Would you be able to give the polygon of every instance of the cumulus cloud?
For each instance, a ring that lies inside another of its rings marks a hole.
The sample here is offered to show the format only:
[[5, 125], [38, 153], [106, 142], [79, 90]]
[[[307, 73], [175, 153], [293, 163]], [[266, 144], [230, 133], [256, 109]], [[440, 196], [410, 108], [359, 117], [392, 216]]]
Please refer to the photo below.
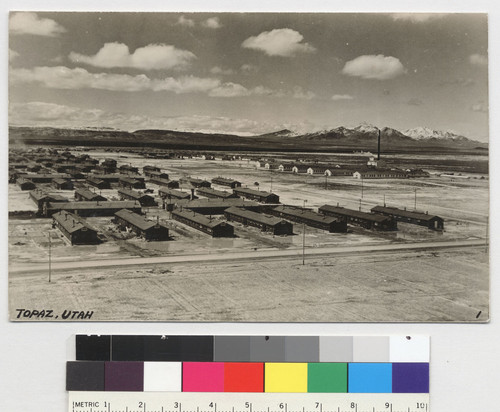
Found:
[[247, 96], [251, 93], [249, 90], [240, 84], [229, 82], [221, 85], [213, 89], [209, 92], [209, 96], [216, 97], [232, 97]]
[[220, 81], [218, 79], [206, 78], [201, 78], [194, 76], [185, 76], [178, 78], [173, 78], [171, 77], [159, 80], [151, 80], [151, 90], [156, 91], [164, 91], [173, 92], [177, 94], [192, 93], [208, 93], [221, 85]]
[[469, 56], [469, 61], [472, 65], [481, 66], [487, 66], [488, 64], [488, 60], [487, 56], [479, 54], [473, 54]]
[[161, 44], [150, 44], [144, 47], [137, 48], [133, 53], [130, 53], [129, 47], [122, 43], [113, 42], [115, 43], [107, 43], [94, 55], [89, 56], [73, 52], [69, 53], [69, 58], [72, 62], [79, 63], [83, 63], [98, 67], [110, 68], [119, 67], [125, 67], [148, 70], [153, 69], [162, 69], [183, 68], [197, 57], [190, 51], [179, 49], [171, 45]]
[[11, 62], [17, 58], [18, 56], [19, 58], [19, 53], [9, 48], [9, 62]]
[[71, 107], [52, 103], [40, 102], [29, 102], [27, 103], [14, 103], [9, 105], [9, 122], [16, 124], [31, 124], [34, 122], [47, 122], [65, 120], [69, 121], [80, 120], [90, 121], [99, 117], [102, 112], [96, 109], [90, 110], [83, 110], [79, 108]]
[[399, 59], [391, 56], [377, 55], [363, 55], [347, 62], [342, 70], [342, 73], [349, 76], [360, 77], [366, 79], [386, 80], [394, 78], [406, 73], [406, 70]]
[[261, 51], [270, 56], [292, 57], [300, 53], [311, 53], [317, 51], [314, 47], [307, 43], [303, 42], [304, 36], [297, 31], [287, 28], [275, 29], [271, 31], [265, 31], [256, 36], [252, 36], [248, 38], [242, 43], [242, 47]]
[[248, 89], [242, 85], [230, 82], [224, 83], [215, 78], [205, 78], [193, 76], [170, 77], [159, 79], [152, 79], [143, 74], [134, 76], [126, 74], [96, 73], [91, 73], [81, 67], [72, 69], [62, 66], [54, 67], [36, 67], [32, 69], [11, 69], [9, 79], [12, 85], [30, 83], [39, 84], [48, 88], [75, 90], [86, 89], [95, 89], [111, 91], [131, 92], [150, 91], [159, 92], [163, 91], [177, 94], [194, 93], [203, 93], [213, 97], [232, 97], [256, 95], [281, 96], [280, 92], [276, 92], [263, 86], [258, 86], [252, 89]]
[[210, 73], [216, 75], [231, 75], [235, 73], [234, 70], [233, 70], [229, 68], [222, 68], [218, 66], [215, 66], [210, 69]]
[[438, 13], [392, 13], [391, 16], [393, 20], [410, 21], [416, 23], [421, 23], [442, 18], [448, 14]]
[[252, 89], [252, 94], [254, 95], [267, 96], [280, 97], [284, 97], [286, 94], [282, 91], [278, 90], [278, 91], [268, 88], [264, 86], [258, 86]]
[[195, 24], [194, 20], [187, 18], [183, 15], [182, 15], [178, 18], [177, 23], [177, 24], [182, 26], [189, 27], [194, 27], [195, 25]]
[[353, 96], [346, 94], [335, 94], [330, 98], [335, 101], [348, 100], [353, 100], [354, 98]]
[[311, 100], [317, 96], [314, 92], [305, 90], [301, 87], [299, 86], [295, 86], [292, 93], [292, 97], [296, 99]]
[[50, 37], [56, 37], [66, 32], [66, 29], [55, 21], [47, 18], [40, 18], [36, 13], [30, 12], [16, 12], [11, 15], [9, 22], [9, 30], [11, 34], [19, 35], [22, 34], [29, 34]]
[[76, 68], [72, 69], [62, 66], [48, 67], [44, 66], [31, 69], [14, 69], [10, 71], [9, 80], [11, 84], [30, 83], [37, 83], [47, 88], [64, 89], [75, 89], [75, 90], [88, 88], [112, 91], [141, 91], [151, 89], [151, 81], [147, 76], [143, 75], [132, 76], [123, 74], [95, 73], [90, 73], [86, 70], [81, 68]]
[[247, 96], [257, 96], [284, 97], [310, 100], [316, 97], [314, 93], [297, 86], [288, 91], [274, 90], [261, 85], [250, 89], [240, 84], [231, 82], [223, 82], [217, 78], [190, 76], [170, 77], [153, 79], [143, 74], [136, 75], [105, 73], [92, 73], [82, 68], [73, 69], [63, 66], [48, 67], [44, 66], [30, 69], [19, 68], [10, 70], [9, 80], [11, 85], [27, 84], [32, 83], [48, 88], [72, 90], [95, 89], [116, 92], [141, 92], [145, 91], [162, 92], [169, 92], [177, 94], [196, 93], [202, 93], [211, 97], [224, 98]]
[[217, 29], [222, 27], [218, 17], [212, 17], [207, 19], [201, 24], [205, 27], [213, 29]]
[[161, 116], [148, 116], [133, 114], [106, 112], [100, 109], [84, 109], [76, 107], [43, 102], [28, 102], [26, 103], [14, 103], [9, 106], [9, 124], [15, 125], [69, 127], [107, 127], [131, 131], [141, 129], [162, 129], [205, 132], [210, 133], [218, 132], [245, 135], [253, 135], [283, 129], [283, 125], [275, 125], [255, 120], [240, 118], [217, 117], [196, 115], [171, 117]]

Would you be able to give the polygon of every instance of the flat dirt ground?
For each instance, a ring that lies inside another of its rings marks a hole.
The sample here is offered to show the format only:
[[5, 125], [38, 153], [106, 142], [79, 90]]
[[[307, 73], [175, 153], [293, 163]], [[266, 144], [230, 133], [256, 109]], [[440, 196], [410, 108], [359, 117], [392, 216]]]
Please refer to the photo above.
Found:
[[[158, 165], [174, 179], [190, 176], [209, 180], [217, 176], [231, 177], [242, 182], [244, 186], [270, 190], [279, 195], [282, 203], [315, 208], [327, 203], [368, 211], [373, 206], [382, 204], [413, 209], [416, 201], [417, 209], [445, 218], [445, 232], [437, 232], [413, 225], [400, 223], [396, 232], [378, 232], [352, 227], [348, 234], [332, 234], [306, 226], [305, 237], [302, 225], [294, 223], [294, 235], [283, 237], [261, 233], [258, 229], [235, 223], [235, 238], [216, 239], [170, 219], [169, 213], [158, 208], [146, 210], [148, 218], [159, 219], [169, 227], [172, 239], [164, 242], [147, 242], [128, 233], [119, 231], [109, 217], [89, 218], [88, 222], [97, 229], [104, 241], [98, 245], [70, 246], [60, 232], [51, 227], [51, 219], [9, 218], [9, 302], [11, 319], [16, 320], [16, 309], [51, 310], [61, 314], [64, 310], [93, 311], [92, 320], [207, 321], [281, 321], [361, 322], [370, 321], [480, 322], [489, 319], [489, 272], [487, 247], [488, 207], [488, 180], [472, 175], [470, 179], [444, 177], [435, 175], [425, 179], [357, 180], [351, 177], [330, 178], [257, 169], [254, 162], [189, 159], [166, 160], [146, 159], [134, 154], [90, 151], [92, 157], [102, 159], [115, 156], [119, 164]], [[308, 256], [308, 252], [325, 248], [369, 246], [415, 243], [421, 244], [456, 240], [457, 246], [451, 249], [385, 251]], [[233, 261], [192, 263], [188, 256], [234, 254], [259, 251], [276, 252], [276, 256], [260, 260], [239, 258]], [[27, 194], [11, 183], [9, 187], [9, 212], [29, 212], [37, 210]], [[186, 262], [125, 266], [121, 259], [165, 257], [184, 256]], [[66, 262], [83, 262], [78, 269], [57, 269], [57, 265]], [[106, 261], [110, 267], [85, 268], [85, 261]], [[107, 199], [118, 199], [117, 191], [115, 187], [101, 192]], [[48, 284], [48, 267], [49, 253], [53, 267], [52, 282]], [[289, 257], [280, 256], [280, 251], [297, 250], [297, 256]], [[306, 264], [302, 265], [300, 254], [305, 238]], [[73, 191], [50, 190], [72, 199]], [[158, 185], [147, 184], [157, 198]], [[475, 241], [475, 246], [460, 244]]]
[[10, 305], [11, 317], [17, 317], [16, 309], [50, 309], [59, 315], [65, 310], [94, 310], [92, 320], [161, 320], [170, 319], [180, 321], [245, 321], [356, 322], [378, 321], [393, 322], [466, 322], [485, 321], [488, 317], [488, 255], [482, 249], [469, 251], [419, 252], [376, 255], [310, 258], [303, 266], [300, 258], [254, 262], [156, 265], [148, 267], [114, 268], [103, 270], [79, 270], [52, 274], [52, 282], [48, 283], [47, 274], [10, 276], [9, 287], [19, 297]]

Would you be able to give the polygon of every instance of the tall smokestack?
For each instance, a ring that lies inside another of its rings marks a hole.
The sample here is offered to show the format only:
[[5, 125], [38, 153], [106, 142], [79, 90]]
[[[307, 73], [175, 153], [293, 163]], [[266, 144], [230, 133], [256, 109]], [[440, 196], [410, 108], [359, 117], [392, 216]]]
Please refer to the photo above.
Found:
[[377, 160], [380, 160], [380, 145], [381, 133], [379, 128], [378, 131], [378, 149]]

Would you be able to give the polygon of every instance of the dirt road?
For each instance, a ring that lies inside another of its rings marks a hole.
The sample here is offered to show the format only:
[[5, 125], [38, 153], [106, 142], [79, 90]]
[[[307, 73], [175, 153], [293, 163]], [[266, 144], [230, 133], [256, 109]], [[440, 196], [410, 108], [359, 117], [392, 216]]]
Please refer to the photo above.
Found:
[[[116, 260], [92, 260], [77, 262], [51, 262], [51, 271], [70, 270], [85, 268], [122, 267], [127, 266], [141, 266], [161, 264], [183, 263], [225, 261], [232, 261], [274, 259], [302, 255], [302, 248], [298, 249], [251, 251], [245, 252], [202, 254], [194, 255], [184, 255], [138, 258], [132, 258]], [[457, 248], [476, 246], [486, 246], [485, 239], [469, 239], [471, 240], [420, 242], [382, 244], [384, 245], [370, 245], [339, 247], [325, 247], [305, 249], [305, 259], [309, 256], [332, 255], [350, 255], [372, 253], [383, 253], [401, 251], [408, 251]], [[22, 264], [16, 263], [14, 267], [9, 267], [10, 276], [23, 273], [30, 273], [48, 270], [48, 264]]]

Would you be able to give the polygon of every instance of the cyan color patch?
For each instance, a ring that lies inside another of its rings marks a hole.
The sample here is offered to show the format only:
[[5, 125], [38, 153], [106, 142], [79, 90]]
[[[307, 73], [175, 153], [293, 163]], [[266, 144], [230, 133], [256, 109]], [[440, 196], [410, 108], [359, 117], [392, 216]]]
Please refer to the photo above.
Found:
[[392, 363], [350, 363], [348, 367], [348, 393], [392, 393]]

